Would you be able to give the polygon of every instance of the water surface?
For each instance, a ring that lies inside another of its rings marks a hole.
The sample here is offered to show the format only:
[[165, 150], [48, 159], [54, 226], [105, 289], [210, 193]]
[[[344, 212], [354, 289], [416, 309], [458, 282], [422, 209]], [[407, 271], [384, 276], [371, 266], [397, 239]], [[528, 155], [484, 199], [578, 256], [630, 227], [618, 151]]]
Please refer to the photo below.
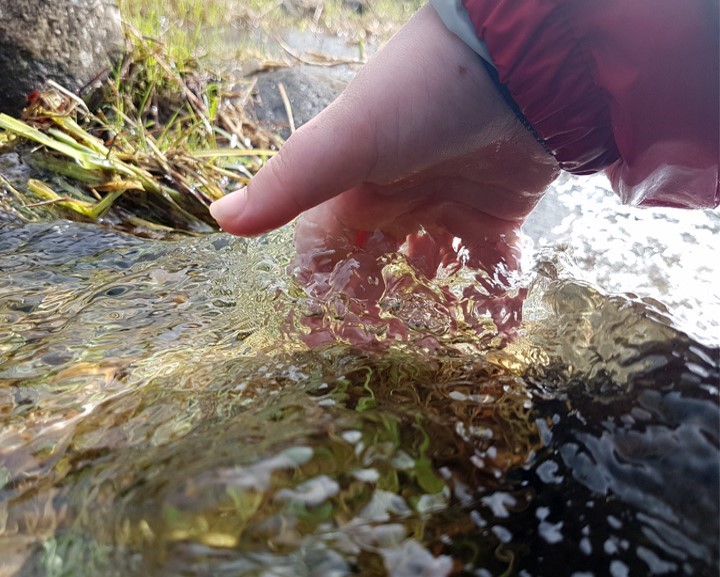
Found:
[[[249, 576], [650, 575], [717, 575], [718, 566], [719, 425], [717, 322], [713, 293], [692, 295], [686, 310], [665, 295], [680, 281], [648, 283], [643, 271], [654, 266], [671, 280], [675, 273], [661, 261], [686, 248], [669, 246], [681, 227], [693, 252], [713, 256], [702, 222], [718, 227], [714, 213], [694, 213], [692, 227], [670, 212], [653, 218], [661, 247], [632, 263], [638, 229], [629, 213], [615, 217], [619, 227], [599, 226], [596, 235], [607, 235], [590, 268], [581, 257], [577, 266], [564, 264], [572, 247], [543, 253], [526, 305], [526, 320], [521, 336], [506, 349], [462, 327], [432, 322], [439, 309], [426, 301], [427, 323], [415, 323], [406, 340], [362, 347], [341, 340], [310, 350], [306, 345], [308, 300], [285, 272], [293, 254], [289, 229], [254, 241], [219, 235], [180, 241], [145, 240], [93, 226], [65, 222], [5, 224], [0, 237], [0, 575], [245, 575]], [[632, 291], [622, 270], [636, 270], [635, 295], [611, 294], [604, 282]], [[705, 286], [708, 263], [698, 256], [681, 260], [702, 272], [693, 286]], [[561, 188], [553, 199], [570, 214], [574, 196]], [[589, 226], [573, 246], [594, 240]], [[432, 347], [425, 346], [427, 327], [435, 327]], [[615, 230], [632, 248], [621, 251]], [[607, 211], [598, 200], [585, 210]], [[570, 228], [578, 217], [557, 225]]]

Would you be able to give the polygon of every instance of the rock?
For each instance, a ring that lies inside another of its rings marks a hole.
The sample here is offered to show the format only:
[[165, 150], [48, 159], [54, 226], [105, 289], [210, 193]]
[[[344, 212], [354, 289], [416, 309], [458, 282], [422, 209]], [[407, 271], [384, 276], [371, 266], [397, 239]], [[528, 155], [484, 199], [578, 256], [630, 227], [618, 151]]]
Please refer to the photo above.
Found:
[[324, 0], [281, 0], [280, 5], [287, 13], [295, 17], [302, 17], [313, 16], [317, 11], [322, 9], [324, 4]]
[[286, 139], [290, 134], [288, 115], [278, 85], [282, 84], [287, 95], [296, 128], [310, 120], [335, 99], [346, 86], [349, 78], [332, 69], [309, 66], [298, 66], [259, 74], [254, 88], [252, 110], [259, 124], [279, 133]]
[[343, 5], [353, 10], [359, 14], [363, 14], [368, 7], [367, 0], [343, 0]]
[[122, 54], [124, 43], [120, 14], [115, 0], [3, 0], [0, 4], [0, 112], [18, 115], [26, 103], [26, 96], [34, 90], [42, 88], [49, 78], [73, 91], [77, 91], [110, 71]]

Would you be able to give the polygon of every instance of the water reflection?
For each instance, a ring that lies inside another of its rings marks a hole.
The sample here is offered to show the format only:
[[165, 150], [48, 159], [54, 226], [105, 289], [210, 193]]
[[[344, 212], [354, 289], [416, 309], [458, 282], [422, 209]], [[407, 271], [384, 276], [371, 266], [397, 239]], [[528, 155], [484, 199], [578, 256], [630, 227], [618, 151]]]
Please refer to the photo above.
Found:
[[382, 347], [333, 342], [309, 351], [302, 343], [303, 322], [307, 301], [284, 272], [292, 253], [288, 231], [250, 242], [219, 236], [180, 242], [148, 241], [83, 225], [56, 223], [5, 227], [0, 237], [0, 575], [34, 575], [394, 575], [715, 575], [718, 567], [718, 442], [718, 350], [677, 331], [660, 304], [638, 298], [604, 296], [593, 286], [564, 276], [560, 262], [546, 262], [530, 296], [524, 337], [502, 350], [469, 331], [437, 331], [433, 349], [417, 346], [426, 322], [409, 331], [410, 338]]

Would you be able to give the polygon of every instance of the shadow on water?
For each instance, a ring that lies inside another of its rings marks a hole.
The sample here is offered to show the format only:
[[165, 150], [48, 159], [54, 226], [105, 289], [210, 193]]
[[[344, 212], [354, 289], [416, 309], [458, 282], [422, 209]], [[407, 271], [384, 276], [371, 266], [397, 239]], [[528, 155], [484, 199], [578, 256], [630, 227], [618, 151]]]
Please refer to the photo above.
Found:
[[430, 352], [414, 341], [362, 347], [340, 342], [310, 350], [301, 343], [302, 326], [285, 321], [302, 309], [303, 293], [286, 278], [285, 267], [292, 253], [288, 230], [252, 241], [217, 236], [182, 242], [147, 241], [84, 225], [56, 223], [5, 227], [0, 236], [0, 575], [397, 576], [717, 575], [720, 554], [718, 349], [695, 341], [671, 326], [661, 306], [648, 299], [601, 295], [593, 286], [565, 278], [548, 261], [530, 293], [525, 334], [504, 350], [477, 343], [470, 334], [452, 334]]

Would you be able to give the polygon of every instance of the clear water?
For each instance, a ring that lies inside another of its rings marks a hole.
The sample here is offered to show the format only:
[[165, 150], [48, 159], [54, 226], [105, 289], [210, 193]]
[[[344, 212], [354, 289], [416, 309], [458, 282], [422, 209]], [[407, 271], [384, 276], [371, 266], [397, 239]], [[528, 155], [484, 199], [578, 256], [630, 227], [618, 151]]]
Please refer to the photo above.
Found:
[[544, 250], [561, 251], [574, 265], [573, 278], [584, 280], [608, 293], [629, 293], [658, 300], [665, 305], [675, 324], [704, 342], [720, 345], [720, 244], [717, 239], [720, 234], [720, 212], [716, 210], [687, 210], [656, 208], [638, 208], [622, 205], [610, 190], [604, 176], [577, 178], [567, 177], [558, 181], [526, 224], [526, 229], [533, 242], [526, 253], [530, 258], [529, 269]]
[[[337, 307], [317, 310], [285, 272], [293, 254], [289, 229], [252, 241], [218, 235], [183, 241], [146, 240], [74, 222], [5, 223], [0, 236], [0, 576], [136, 575], [241, 576], [555, 576], [718, 575], [720, 437], [717, 271], [717, 214], [618, 210], [598, 187], [581, 190], [592, 201], [580, 203], [570, 181], [552, 194], [554, 225], [529, 231], [538, 252], [528, 258], [538, 271], [527, 299], [523, 334], [505, 349], [464, 326], [448, 327], [427, 283], [418, 278], [411, 326], [404, 341], [359, 346], [339, 340], [314, 349], [306, 346], [309, 321], [322, 316], [325, 328], [340, 334], [347, 319]], [[385, 321], [408, 323], [407, 308], [388, 308]], [[387, 261], [393, 275], [406, 270], [399, 256]]]

